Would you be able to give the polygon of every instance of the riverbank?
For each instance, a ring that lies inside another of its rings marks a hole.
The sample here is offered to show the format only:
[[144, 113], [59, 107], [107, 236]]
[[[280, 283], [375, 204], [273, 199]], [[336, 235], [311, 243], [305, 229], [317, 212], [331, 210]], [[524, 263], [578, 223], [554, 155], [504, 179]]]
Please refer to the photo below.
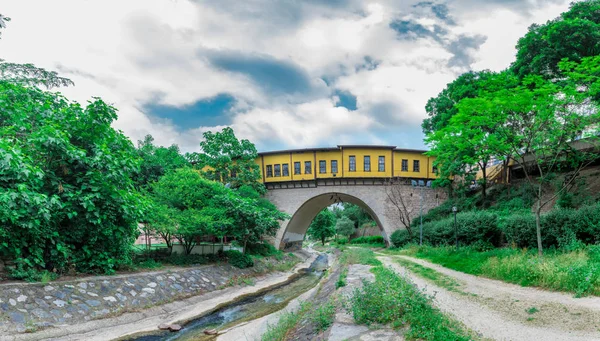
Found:
[[[19, 309], [27, 309], [25, 305], [30, 299], [40, 305], [45, 303], [50, 311], [45, 317], [60, 315], [52, 312], [52, 303], [59, 308], [80, 307], [80, 303], [68, 302], [68, 297], [61, 298], [51, 295], [55, 292], [72, 289], [71, 295], [82, 297], [86, 295], [86, 306], [97, 304], [113, 307], [113, 309], [104, 308], [100, 310], [103, 314], [95, 319], [88, 315], [76, 323], [53, 323], [41, 330], [29, 330], [30, 333], [20, 333], [15, 329], [10, 330], [7, 326], [15, 328], [14, 317], [3, 312], [2, 326], [8, 330], [0, 340], [37, 340], [45, 338], [53, 338], [59, 340], [103, 340], [120, 338], [126, 335], [139, 332], [155, 330], [160, 323], [182, 323], [212, 310], [244, 295], [253, 294], [277, 285], [288, 280], [290, 276], [309, 266], [316, 256], [299, 251], [302, 261], [291, 270], [286, 272], [271, 273], [268, 269], [274, 267], [266, 265], [262, 268], [265, 272], [259, 272], [260, 267], [247, 269], [237, 269], [228, 265], [208, 266], [183, 270], [188, 276], [170, 271], [148, 273], [131, 276], [94, 277], [87, 280], [79, 280], [74, 283], [61, 282], [59, 291], [56, 284], [51, 289], [39, 284], [25, 284], [15, 288], [4, 288], [0, 290], [12, 290], [11, 296], [18, 295], [16, 299], [10, 298], [7, 308], [16, 307], [18, 303], [23, 303], [23, 308], [17, 308], [13, 310], [20, 313]], [[128, 310], [119, 309], [125, 302], [133, 303], [133, 298], [124, 295], [134, 296], [130, 291], [135, 291], [137, 298], [145, 293], [146, 305], [129, 306]], [[187, 298], [175, 295], [165, 296], [167, 292], [182, 293], [184, 285], [198, 290], [186, 294]], [[113, 295], [104, 294], [102, 290], [115, 283], [120, 283], [111, 287], [117, 292]], [[35, 316], [28, 311], [21, 313], [24, 318]], [[126, 290], [130, 287], [127, 283], [140, 286], [139, 290], [134, 289]], [[123, 302], [118, 294], [128, 299]], [[27, 327], [26, 322], [20, 319], [22, 325]], [[41, 287], [44, 293], [35, 292]], [[273, 260], [264, 259], [272, 265]], [[28, 297], [19, 299], [20, 295]], [[242, 288], [238, 284], [246, 284]], [[90, 291], [92, 299], [88, 298]]]

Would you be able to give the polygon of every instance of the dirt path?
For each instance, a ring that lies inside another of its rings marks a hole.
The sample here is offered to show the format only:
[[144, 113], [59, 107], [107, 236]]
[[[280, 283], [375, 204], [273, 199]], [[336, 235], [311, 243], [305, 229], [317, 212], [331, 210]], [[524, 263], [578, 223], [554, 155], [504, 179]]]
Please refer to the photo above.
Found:
[[[378, 258], [387, 266], [391, 267], [401, 274], [408, 276], [416, 285], [430, 295], [434, 296], [434, 304], [444, 312], [448, 313], [485, 338], [496, 340], [571, 340], [575, 341], [592, 340], [600, 340], [600, 297], [575, 299], [567, 294], [545, 291], [533, 288], [527, 288], [457, 272], [422, 260], [404, 256], [379, 256]], [[445, 276], [451, 278], [460, 284], [451, 291], [440, 287], [415, 275], [399, 264], [393, 258], [402, 258], [435, 270]]]

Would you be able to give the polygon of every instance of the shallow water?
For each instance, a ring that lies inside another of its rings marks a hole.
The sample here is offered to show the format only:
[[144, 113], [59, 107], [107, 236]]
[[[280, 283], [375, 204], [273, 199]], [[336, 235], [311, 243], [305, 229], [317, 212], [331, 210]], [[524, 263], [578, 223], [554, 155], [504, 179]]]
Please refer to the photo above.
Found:
[[327, 267], [327, 255], [320, 255], [313, 263], [308, 271], [293, 279], [266, 292], [249, 297], [233, 304], [219, 309], [207, 315], [198, 318], [189, 322], [177, 333], [162, 331], [153, 334], [134, 337], [126, 340], [146, 341], [169, 340], [209, 340], [217, 337], [206, 335], [202, 332], [207, 329], [214, 329], [221, 330], [232, 327], [243, 322], [253, 320], [271, 314], [284, 308], [293, 299], [312, 288], [318, 283], [324, 271]]

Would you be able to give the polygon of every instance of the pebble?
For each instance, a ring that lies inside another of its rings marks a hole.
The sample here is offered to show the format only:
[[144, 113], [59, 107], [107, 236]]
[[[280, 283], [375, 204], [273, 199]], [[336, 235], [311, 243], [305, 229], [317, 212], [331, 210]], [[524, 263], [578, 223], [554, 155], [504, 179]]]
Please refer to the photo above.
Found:
[[115, 297], [111, 296], [109, 296], [102, 298], [106, 301], [111, 302], [117, 302], [117, 299]]
[[58, 299], [52, 302], [58, 307], [62, 307], [66, 305], [66, 302], [62, 300]]
[[146, 285], [151, 288], [154, 288], [158, 285], [154, 282], [151, 282]]
[[26, 301], [28, 297], [24, 295], [20, 295], [17, 299], [18, 302], [24, 302]]

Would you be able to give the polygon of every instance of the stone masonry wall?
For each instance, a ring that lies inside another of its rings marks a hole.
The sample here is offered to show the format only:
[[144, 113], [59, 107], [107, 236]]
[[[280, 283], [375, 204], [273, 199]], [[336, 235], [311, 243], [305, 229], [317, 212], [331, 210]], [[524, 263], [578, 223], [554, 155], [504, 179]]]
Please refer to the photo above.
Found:
[[254, 276], [267, 271], [267, 263], [290, 261], [287, 255], [283, 260], [264, 259], [253, 268], [239, 269], [225, 264], [175, 270], [113, 276], [91, 277], [70, 281], [33, 284], [21, 283], [0, 285], [0, 335], [20, 333], [54, 325], [67, 325], [113, 315], [128, 311], [138, 310], [165, 303], [181, 298], [206, 293], [227, 285], [233, 276]]

